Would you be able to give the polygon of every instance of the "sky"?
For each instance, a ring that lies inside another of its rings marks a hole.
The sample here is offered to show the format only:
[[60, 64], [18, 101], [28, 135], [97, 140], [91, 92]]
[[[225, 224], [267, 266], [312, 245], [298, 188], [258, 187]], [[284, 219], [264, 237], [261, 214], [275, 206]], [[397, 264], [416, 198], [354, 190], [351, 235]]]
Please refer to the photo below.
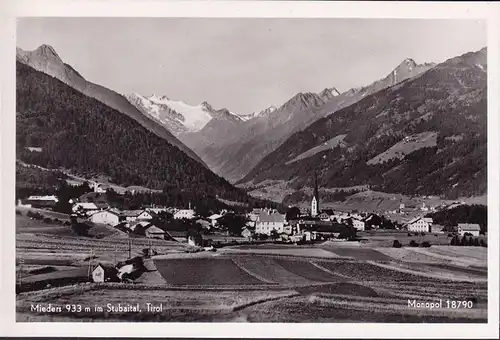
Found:
[[363, 86], [384, 77], [406, 58], [411, 58], [418, 63], [439, 62], [486, 46], [486, 22], [477, 20], [383, 19], [312, 19], [218, 18], [21, 18], [17, 25], [17, 46], [25, 50], [32, 50], [43, 44], [51, 45], [65, 63], [69, 64], [88, 80], [124, 94], [136, 92], [143, 95], [162, 95], [194, 105], [207, 101], [216, 109], [224, 107], [235, 113], [246, 114], [260, 111], [272, 105], [278, 107], [299, 92], [319, 92], [327, 87], [335, 87], [342, 92], [354, 87]]

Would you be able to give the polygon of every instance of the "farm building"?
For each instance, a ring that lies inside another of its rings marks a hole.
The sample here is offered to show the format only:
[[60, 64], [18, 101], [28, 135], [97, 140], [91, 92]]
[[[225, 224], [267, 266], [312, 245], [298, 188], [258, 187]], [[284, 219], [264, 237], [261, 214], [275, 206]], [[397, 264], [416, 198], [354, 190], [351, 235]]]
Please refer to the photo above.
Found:
[[153, 219], [153, 213], [149, 212], [145, 210], [123, 210], [121, 214], [125, 220], [130, 222], [138, 220], [149, 220]]
[[435, 234], [438, 233], [443, 234], [444, 232], [443, 230], [444, 226], [442, 225], [436, 224], [432, 224], [430, 228], [430, 232]]
[[218, 223], [218, 221], [217, 220], [223, 216], [218, 214], [214, 214], [208, 217], [209, 221], [210, 219], [211, 225], [212, 227], [216, 227]]
[[283, 233], [286, 222], [286, 214], [270, 214], [264, 213], [259, 215], [258, 219], [256, 222], [256, 233], [270, 235], [272, 230], [276, 230], [279, 233]]
[[471, 236], [479, 236], [480, 232], [480, 228], [479, 224], [463, 223], [459, 223], [458, 226], [457, 231], [458, 229], [458, 234], [462, 236], [466, 233], [469, 233], [473, 235]]
[[433, 221], [432, 218], [421, 217], [417, 217], [407, 222], [407, 227], [408, 231], [415, 232], [430, 232]]
[[352, 218], [352, 223], [354, 228], [355, 228], [359, 231], [364, 231], [365, 229], [365, 224], [364, 220], [356, 218]]
[[90, 220], [94, 223], [106, 224], [111, 226], [115, 226], [119, 224], [120, 222], [120, 218], [119, 214], [109, 210], [105, 210], [101, 211], [98, 211], [94, 213], [90, 216]]
[[154, 212], [152, 213], [158, 214], [162, 212], [167, 212], [167, 207], [157, 206], [147, 206], [149, 207], [145, 207], [145, 210], [149, 212]]
[[145, 236], [148, 238], [165, 239], [165, 232], [161, 229], [157, 227], [152, 224], [151, 224], [147, 226], [145, 230]]
[[118, 279], [117, 275], [118, 271], [115, 267], [115, 266], [111, 264], [107, 264], [99, 263], [94, 269], [92, 272], [92, 276], [93, 282], [114, 282], [118, 281]]
[[73, 203], [72, 209], [73, 213], [77, 213], [82, 214], [88, 216], [90, 216], [101, 209], [94, 203], [88, 202], [79, 202], [74, 204]]
[[174, 215], [174, 219], [191, 219], [195, 218], [195, 211], [192, 209], [180, 209], [182, 210], [178, 210]]
[[30, 196], [22, 202], [22, 203], [26, 205], [30, 205], [31, 207], [40, 208], [50, 207], [54, 207], [58, 202], [59, 201], [57, 197], [53, 195], [49, 195], [51, 196]]

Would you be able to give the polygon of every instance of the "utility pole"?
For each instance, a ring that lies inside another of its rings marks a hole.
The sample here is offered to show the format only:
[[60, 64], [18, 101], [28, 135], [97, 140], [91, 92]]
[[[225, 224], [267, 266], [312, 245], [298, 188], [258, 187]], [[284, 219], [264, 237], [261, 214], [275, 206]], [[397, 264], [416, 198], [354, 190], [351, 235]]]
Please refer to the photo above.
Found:
[[88, 278], [90, 281], [92, 268], [93, 256], [93, 250], [91, 247], [90, 254], [88, 270]]
[[128, 258], [131, 259], [131, 239], [129, 234], [129, 238], [128, 241], [129, 239], [129, 243], [128, 246], [129, 244], [128, 251], [129, 255]]

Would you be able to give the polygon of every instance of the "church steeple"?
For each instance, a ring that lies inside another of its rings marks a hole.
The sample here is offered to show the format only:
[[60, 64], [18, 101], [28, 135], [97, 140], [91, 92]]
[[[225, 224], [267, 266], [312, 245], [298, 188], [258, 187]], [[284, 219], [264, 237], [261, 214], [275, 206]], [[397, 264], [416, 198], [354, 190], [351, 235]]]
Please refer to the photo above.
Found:
[[312, 199], [311, 204], [311, 216], [314, 217], [318, 215], [319, 213], [319, 194], [317, 178], [317, 174], [315, 171], [314, 176], [314, 190]]

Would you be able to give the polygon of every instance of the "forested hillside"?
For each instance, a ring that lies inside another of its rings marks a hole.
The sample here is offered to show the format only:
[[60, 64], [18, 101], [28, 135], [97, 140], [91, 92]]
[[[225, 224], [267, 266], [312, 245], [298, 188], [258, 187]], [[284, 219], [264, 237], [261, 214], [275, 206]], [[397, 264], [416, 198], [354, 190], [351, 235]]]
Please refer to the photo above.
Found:
[[[313, 171], [317, 171], [321, 187], [346, 187], [358, 185], [370, 185], [373, 190], [416, 195], [443, 195], [449, 198], [484, 194], [487, 188], [486, 179], [487, 142], [486, 129], [487, 115], [486, 48], [482, 50], [451, 59], [431, 69], [422, 75], [371, 95], [356, 103], [317, 121], [304, 130], [296, 133], [275, 151], [263, 159], [240, 183], [259, 183], [267, 179], [279, 179], [288, 181], [293, 188], [300, 189], [305, 185], [312, 186]], [[346, 134], [342, 142], [331, 147], [319, 148], [334, 138]], [[423, 136], [435, 136], [423, 142], [417, 140]], [[319, 152], [309, 152], [306, 157], [298, 157], [313, 149]]]
[[[19, 62], [16, 69], [17, 79], [17, 115], [16, 119], [17, 157], [26, 163], [39, 165], [48, 168], [65, 168], [75, 173], [90, 176], [100, 174], [110, 176], [110, 181], [124, 186], [139, 185], [155, 189], [160, 189], [172, 196], [188, 196], [194, 199], [216, 199], [216, 195], [235, 201], [248, 201], [248, 197], [244, 191], [234, 187], [225, 180], [213, 173], [168, 142], [149, 131], [134, 120], [105, 105], [97, 100], [86, 96], [58, 80]], [[26, 147], [38, 147], [37, 151], [31, 151]]]

